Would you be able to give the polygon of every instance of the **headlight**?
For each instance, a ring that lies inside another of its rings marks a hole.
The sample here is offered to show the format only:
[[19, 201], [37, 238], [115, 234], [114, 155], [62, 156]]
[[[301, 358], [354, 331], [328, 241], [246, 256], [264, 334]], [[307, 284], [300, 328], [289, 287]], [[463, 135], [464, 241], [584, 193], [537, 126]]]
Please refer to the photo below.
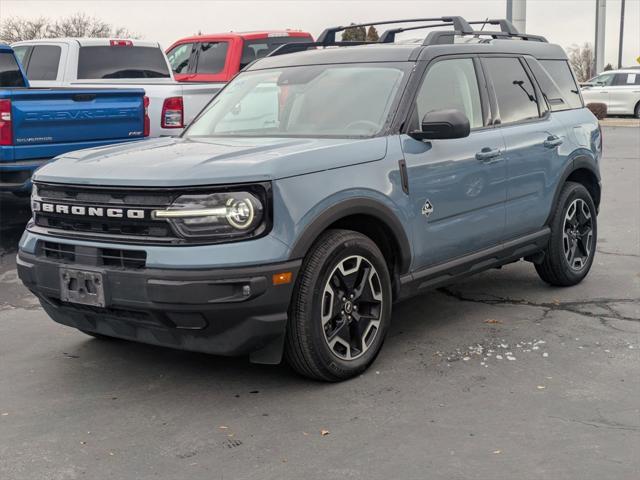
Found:
[[40, 210], [40, 205], [37, 200], [38, 198], [38, 190], [36, 185], [32, 183], [32, 187], [30, 201], [32, 214]]
[[253, 237], [265, 232], [266, 226], [265, 197], [258, 192], [246, 190], [204, 194], [188, 194], [178, 197], [167, 210], [155, 210], [152, 217], [157, 220], [167, 219], [180, 234], [186, 238], [195, 239], [205, 237], [233, 238], [240, 237]]

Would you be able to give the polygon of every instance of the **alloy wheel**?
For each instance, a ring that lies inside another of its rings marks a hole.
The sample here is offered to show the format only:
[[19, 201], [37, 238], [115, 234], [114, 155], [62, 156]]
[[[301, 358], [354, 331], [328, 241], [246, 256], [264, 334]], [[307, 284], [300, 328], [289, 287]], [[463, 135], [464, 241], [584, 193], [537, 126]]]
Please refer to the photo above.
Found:
[[362, 256], [354, 255], [341, 260], [329, 276], [323, 291], [321, 305], [321, 320], [325, 340], [331, 352], [344, 361], [354, 360], [362, 356], [373, 344], [380, 327], [381, 316], [383, 311], [383, 298], [382, 285], [378, 273], [372, 263]]
[[575, 271], [580, 271], [587, 265], [589, 258], [592, 253], [593, 239], [593, 224], [590, 210], [586, 202], [581, 199], [575, 199], [568, 208], [565, 217], [563, 231], [563, 248], [564, 254], [570, 268]]

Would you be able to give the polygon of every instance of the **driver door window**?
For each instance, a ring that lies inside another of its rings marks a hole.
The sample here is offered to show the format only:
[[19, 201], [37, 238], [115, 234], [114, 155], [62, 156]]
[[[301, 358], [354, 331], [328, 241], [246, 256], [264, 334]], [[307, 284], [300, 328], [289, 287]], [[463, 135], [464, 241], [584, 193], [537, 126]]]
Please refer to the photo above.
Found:
[[461, 59], [452, 59], [439, 61], [429, 68], [416, 98], [416, 106], [417, 118], [413, 118], [419, 125], [426, 113], [434, 110], [449, 109], [457, 109], [464, 113], [469, 120], [471, 129], [483, 126], [483, 117], [479, 89], [474, 65], [471, 57]]

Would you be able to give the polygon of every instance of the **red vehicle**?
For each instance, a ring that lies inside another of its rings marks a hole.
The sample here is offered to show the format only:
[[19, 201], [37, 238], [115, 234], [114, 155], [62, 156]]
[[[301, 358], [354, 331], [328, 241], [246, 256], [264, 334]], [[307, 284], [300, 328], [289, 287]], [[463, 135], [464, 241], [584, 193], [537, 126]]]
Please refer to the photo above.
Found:
[[308, 32], [285, 30], [281, 31], [237, 32], [193, 36], [178, 40], [165, 51], [178, 82], [227, 82], [239, 71], [254, 60], [265, 56], [280, 46], [287, 43], [312, 42], [313, 38]]

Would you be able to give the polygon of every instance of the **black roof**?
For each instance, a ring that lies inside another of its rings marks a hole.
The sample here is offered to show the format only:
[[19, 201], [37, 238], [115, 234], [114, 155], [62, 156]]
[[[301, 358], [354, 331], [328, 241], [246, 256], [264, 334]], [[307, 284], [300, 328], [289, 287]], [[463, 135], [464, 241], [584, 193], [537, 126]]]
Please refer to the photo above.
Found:
[[392, 62], [402, 62], [422, 60], [426, 60], [444, 55], [469, 53], [467, 54], [513, 54], [530, 55], [539, 59], [566, 59], [566, 54], [562, 48], [555, 44], [506, 40], [494, 40], [488, 43], [472, 43], [426, 46], [415, 44], [372, 44], [343, 47], [339, 46], [302, 51], [290, 54], [266, 57], [250, 65], [246, 70], [255, 70], [300, 65], [347, 63]]
[[[509, 21], [502, 19], [468, 21], [461, 17], [436, 17], [385, 21], [327, 28], [318, 38], [317, 42], [288, 44], [283, 45], [268, 56], [253, 63], [246, 69], [253, 70], [299, 65], [343, 63], [390, 62], [402, 62], [424, 60], [447, 54], [474, 53], [497, 53], [530, 55], [539, 59], [566, 59], [566, 54], [560, 46], [548, 43], [544, 37], [519, 32]], [[361, 26], [406, 24], [410, 25], [386, 30], [380, 37], [379, 42], [348, 42], [336, 41], [336, 33], [347, 29]], [[440, 27], [452, 27], [453, 30], [431, 30], [425, 38], [412, 43], [394, 43], [396, 34], [407, 31], [427, 30]], [[500, 31], [484, 31], [486, 25], [499, 25]], [[474, 30], [472, 25], [483, 24], [479, 30]]]

